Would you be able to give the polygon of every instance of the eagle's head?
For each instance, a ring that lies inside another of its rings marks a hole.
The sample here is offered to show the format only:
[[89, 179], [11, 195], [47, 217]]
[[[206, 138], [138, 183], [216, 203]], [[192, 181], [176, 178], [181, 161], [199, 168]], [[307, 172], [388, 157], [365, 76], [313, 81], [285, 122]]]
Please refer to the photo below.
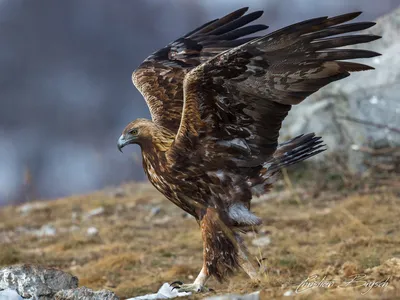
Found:
[[173, 142], [174, 136], [169, 130], [163, 127], [157, 125], [151, 121], [146, 119], [137, 119], [128, 124], [123, 131], [122, 134], [118, 140], [118, 148], [122, 153], [122, 148], [130, 144], [136, 144], [141, 145], [142, 149], [147, 148], [151, 146], [155, 148], [160, 151], [165, 151], [171, 144]]
[[153, 124], [150, 120], [142, 119], [136, 119], [128, 124], [123, 131], [122, 134], [118, 140], [118, 148], [122, 153], [122, 148], [130, 144], [137, 144], [141, 145], [147, 140], [151, 140], [151, 128]]

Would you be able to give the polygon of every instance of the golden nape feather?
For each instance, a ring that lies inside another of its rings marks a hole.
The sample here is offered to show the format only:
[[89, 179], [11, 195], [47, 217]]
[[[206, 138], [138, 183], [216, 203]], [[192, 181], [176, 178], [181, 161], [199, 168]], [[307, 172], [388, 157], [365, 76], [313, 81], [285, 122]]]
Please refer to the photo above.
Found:
[[[359, 11], [330, 18], [324, 17], [316, 18], [297, 23], [265, 35], [261, 33], [268, 26], [248, 24], [262, 16], [262, 11], [246, 14], [248, 8], [242, 8], [222, 18], [211, 21], [196, 29], [149, 56], [132, 74], [133, 81], [144, 97], [150, 109], [152, 121], [140, 119], [132, 122], [125, 129], [118, 143], [120, 149], [129, 144], [140, 144], [142, 151], [143, 165], [150, 182], [172, 202], [196, 218], [201, 227], [204, 247], [204, 261], [203, 268], [193, 284], [185, 285], [177, 284], [182, 291], [206, 291], [205, 284], [210, 275], [221, 281], [241, 266], [252, 279], [257, 276], [239, 234], [245, 227], [259, 225], [262, 221], [250, 211], [252, 195], [260, 195], [268, 191], [283, 168], [325, 151], [321, 139], [313, 133], [302, 135], [278, 146], [279, 130], [292, 105], [299, 104], [307, 97], [333, 81], [345, 78], [352, 72], [373, 69], [367, 65], [343, 60], [374, 57], [380, 54], [370, 51], [339, 47], [371, 42], [380, 37], [368, 34], [346, 35], [373, 26], [372, 22], [345, 23], [359, 16]], [[247, 37], [255, 32], [258, 36]]]

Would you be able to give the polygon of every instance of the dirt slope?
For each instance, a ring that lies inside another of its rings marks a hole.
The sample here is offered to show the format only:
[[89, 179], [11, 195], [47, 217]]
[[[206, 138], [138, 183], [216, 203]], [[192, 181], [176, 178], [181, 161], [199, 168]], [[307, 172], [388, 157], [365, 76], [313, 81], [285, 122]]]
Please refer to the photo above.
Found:
[[[374, 188], [364, 187], [350, 192], [331, 188], [325, 193], [323, 188], [307, 185], [294, 185], [286, 178], [271, 195], [254, 201], [253, 210], [263, 219], [264, 225], [255, 232], [249, 232], [245, 236], [252, 254], [261, 263], [262, 283], [256, 284], [249, 282], [244, 273], [240, 272], [223, 285], [211, 280], [208, 285], [219, 293], [245, 293], [263, 289], [262, 295], [266, 298], [290, 295], [300, 299], [375, 298], [395, 299], [400, 296], [400, 202], [399, 191], [388, 187]], [[95, 289], [108, 288], [122, 298], [154, 292], [165, 282], [176, 280], [190, 282], [197, 274], [202, 264], [202, 242], [197, 223], [165, 199], [147, 183], [131, 183], [118, 188], [114, 188], [87, 195], [80, 195], [48, 202], [37, 202], [15, 207], [5, 207], [0, 210], [0, 266], [26, 262], [54, 266], [78, 276], [80, 284]], [[356, 274], [366, 274], [368, 282], [389, 279], [386, 287], [375, 287], [364, 296], [362, 288], [354, 288], [355, 282], [344, 288], [337, 287]], [[317, 287], [296, 295], [295, 289], [311, 274], [319, 275], [313, 281], [323, 280], [335, 282], [327, 288]], [[203, 296], [191, 296], [199, 299]]]

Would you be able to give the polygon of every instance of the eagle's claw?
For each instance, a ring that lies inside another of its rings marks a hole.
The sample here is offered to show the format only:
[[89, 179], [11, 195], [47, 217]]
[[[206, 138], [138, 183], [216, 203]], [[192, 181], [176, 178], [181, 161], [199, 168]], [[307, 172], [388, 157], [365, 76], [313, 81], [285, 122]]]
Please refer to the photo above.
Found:
[[176, 281], [175, 281], [171, 283], [170, 282], [170, 286], [178, 285], [178, 286], [183, 284], [184, 283], [178, 280]]
[[207, 292], [214, 291], [214, 290], [208, 288], [202, 285], [196, 284], [183, 284], [183, 283], [179, 281], [175, 281], [170, 284], [172, 288], [172, 290], [177, 289], [179, 293], [180, 292], [184, 292], [201, 293]]
[[179, 289], [182, 284], [183, 286], [183, 282], [182, 282], [178, 280], [176, 281], [175, 281], [171, 283], [170, 284], [171, 288], [172, 286], [172, 291], [175, 289]]

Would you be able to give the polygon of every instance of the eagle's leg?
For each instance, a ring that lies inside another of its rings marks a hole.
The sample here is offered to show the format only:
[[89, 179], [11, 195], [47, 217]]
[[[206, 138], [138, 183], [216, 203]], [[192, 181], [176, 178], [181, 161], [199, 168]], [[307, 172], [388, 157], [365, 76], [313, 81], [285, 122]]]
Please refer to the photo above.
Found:
[[202, 233], [203, 243], [203, 266], [199, 274], [195, 280], [192, 284], [184, 284], [178, 281], [171, 283], [171, 287], [178, 289], [178, 292], [192, 292], [196, 293], [203, 292], [208, 292], [209, 290], [205, 285], [206, 282], [210, 277], [207, 266], [207, 252], [210, 246], [207, 242], [209, 240], [206, 238], [210, 236], [210, 233], [208, 231], [208, 221], [207, 221], [210, 216], [206, 213], [201, 220], [200, 225]]
[[210, 276], [215, 277], [218, 281], [222, 282], [225, 277], [233, 273], [233, 271], [239, 268], [239, 254], [238, 243], [234, 232], [221, 217], [219, 213], [213, 208], [207, 208], [202, 217], [200, 222], [203, 242], [203, 268], [193, 284], [186, 285], [179, 283], [177, 287], [175, 284], [174, 288], [178, 288], [178, 292], [204, 292], [211, 291], [204, 285]]
[[175, 282], [171, 283], [171, 286], [178, 289], [178, 292], [196, 292], [194, 293], [202, 292], [206, 292], [211, 291], [205, 285], [206, 281], [208, 280], [210, 276], [207, 273], [206, 267], [204, 266], [203, 266], [199, 274], [195, 280], [192, 284], [184, 284], [180, 282]]

